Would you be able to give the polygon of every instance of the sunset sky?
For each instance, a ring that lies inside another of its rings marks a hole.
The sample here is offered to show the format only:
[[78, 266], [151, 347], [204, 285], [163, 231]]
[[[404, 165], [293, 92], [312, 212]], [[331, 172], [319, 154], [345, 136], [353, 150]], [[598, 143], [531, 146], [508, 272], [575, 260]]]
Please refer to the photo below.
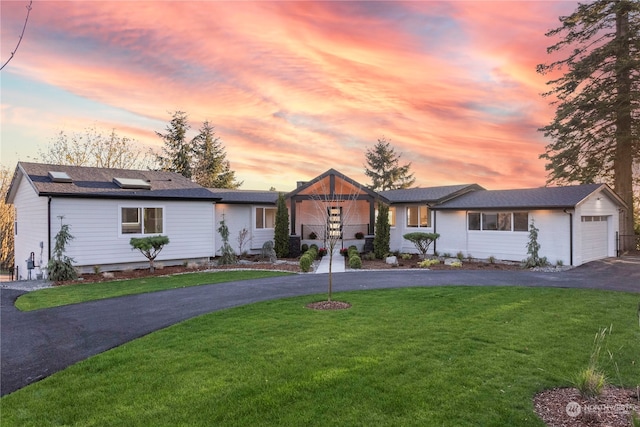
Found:
[[[92, 127], [134, 138], [141, 148], [163, 146], [155, 131], [164, 132], [172, 111], [187, 111], [194, 136], [204, 119], [213, 123], [243, 189], [293, 190], [297, 181], [310, 179], [332, 167], [364, 184], [370, 183], [364, 173], [365, 151], [385, 136], [401, 156], [401, 163], [411, 162], [418, 186], [477, 183], [489, 189], [534, 187], [546, 184], [544, 161], [537, 159], [548, 142], [537, 129], [549, 123], [555, 110], [542, 95], [550, 77], [536, 74], [536, 64], [552, 61], [545, 48], [555, 42], [543, 34], [559, 25], [558, 16], [571, 14], [578, 4], [574, 1], [341, 2], [89, 1], [35, 1], [22, 43], [11, 62], [1, 72], [1, 165], [13, 169], [17, 161], [31, 161], [61, 131], [71, 134]], [[14, 49], [24, 23], [28, 1], [1, 1], [1, 59], [4, 63]]]

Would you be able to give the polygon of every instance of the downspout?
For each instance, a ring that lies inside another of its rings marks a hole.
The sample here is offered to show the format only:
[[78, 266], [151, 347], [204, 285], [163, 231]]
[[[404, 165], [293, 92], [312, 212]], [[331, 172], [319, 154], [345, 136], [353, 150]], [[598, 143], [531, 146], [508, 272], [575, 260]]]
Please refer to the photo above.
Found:
[[48, 211], [47, 225], [48, 237], [47, 235], [48, 245], [48, 249], [47, 260], [49, 261], [51, 258], [51, 207], [52, 197], [50, 196], [49, 195], [48, 200], [47, 213]]
[[570, 221], [570, 230], [569, 228], [570, 234], [570, 265], [573, 266], [573, 215], [572, 213], [567, 211], [567, 209], [564, 209], [564, 213], [569, 215]]
[[[433, 210], [432, 210], [431, 206], [427, 204], [429, 210], [433, 212], [433, 233], [437, 233], [437, 219], [436, 221], [437, 215], [437, 211]], [[434, 242], [434, 250], [433, 248], [434, 254], [437, 253], [437, 239], [435, 239]]]

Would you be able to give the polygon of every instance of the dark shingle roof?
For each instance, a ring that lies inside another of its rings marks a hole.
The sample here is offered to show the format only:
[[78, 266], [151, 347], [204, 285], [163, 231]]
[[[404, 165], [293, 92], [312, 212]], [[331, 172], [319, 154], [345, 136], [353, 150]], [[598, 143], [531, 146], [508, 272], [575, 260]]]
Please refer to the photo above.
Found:
[[237, 190], [213, 188], [209, 188], [209, 190], [221, 199], [218, 203], [243, 204], [271, 204], [275, 205], [277, 201], [279, 192], [273, 191], [247, 190]]
[[[25, 175], [39, 196], [93, 198], [118, 198], [159, 199], [218, 200], [213, 193], [179, 174], [170, 172], [74, 166], [41, 164], [37, 163], [19, 162], [16, 171], [12, 187], [19, 174]], [[139, 179], [151, 183], [151, 189], [130, 189], [122, 188], [113, 181], [114, 178]], [[72, 182], [54, 182], [49, 175], [50, 171], [66, 173], [70, 177]]]
[[422, 188], [399, 189], [377, 192], [392, 203], [410, 203], [414, 202], [427, 203], [439, 203], [446, 200], [469, 191], [484, 190], [483, 188], [475, 184], [465, 184], [461, 185], [456, 185]]
[[604, 184], [587, 184], [561, 187], [548, 187], [508, 190], [488, 190], [472, 192], [444, 203], [434, 209], [503, 209], [529, 208], [572, 208], [602, 186]]

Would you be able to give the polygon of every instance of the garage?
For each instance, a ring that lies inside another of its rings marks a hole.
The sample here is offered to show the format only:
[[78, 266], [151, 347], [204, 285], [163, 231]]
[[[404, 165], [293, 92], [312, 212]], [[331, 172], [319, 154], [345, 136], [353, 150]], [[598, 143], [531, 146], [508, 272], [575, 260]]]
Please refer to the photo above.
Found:
[[606, 258], [608, 255], [608, 216], [581, 216], [582, 228], [582, 258], [583, 262], [587, 262], [599, 259]]

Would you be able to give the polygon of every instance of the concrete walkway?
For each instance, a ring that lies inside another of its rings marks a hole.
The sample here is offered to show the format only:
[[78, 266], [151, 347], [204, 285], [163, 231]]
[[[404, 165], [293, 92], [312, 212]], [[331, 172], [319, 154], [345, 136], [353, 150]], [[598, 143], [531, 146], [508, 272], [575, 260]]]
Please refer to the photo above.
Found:
[[329, 273], [329, 260], [331, 260], [332, 273], [336, 273], [345, 272], [345, 257], [339, 253], [341, 248], [335, 247], [332, 256], [328, 256], [328, 254], [322, 258], [320, 263], [315, 272], [316, 274]]

